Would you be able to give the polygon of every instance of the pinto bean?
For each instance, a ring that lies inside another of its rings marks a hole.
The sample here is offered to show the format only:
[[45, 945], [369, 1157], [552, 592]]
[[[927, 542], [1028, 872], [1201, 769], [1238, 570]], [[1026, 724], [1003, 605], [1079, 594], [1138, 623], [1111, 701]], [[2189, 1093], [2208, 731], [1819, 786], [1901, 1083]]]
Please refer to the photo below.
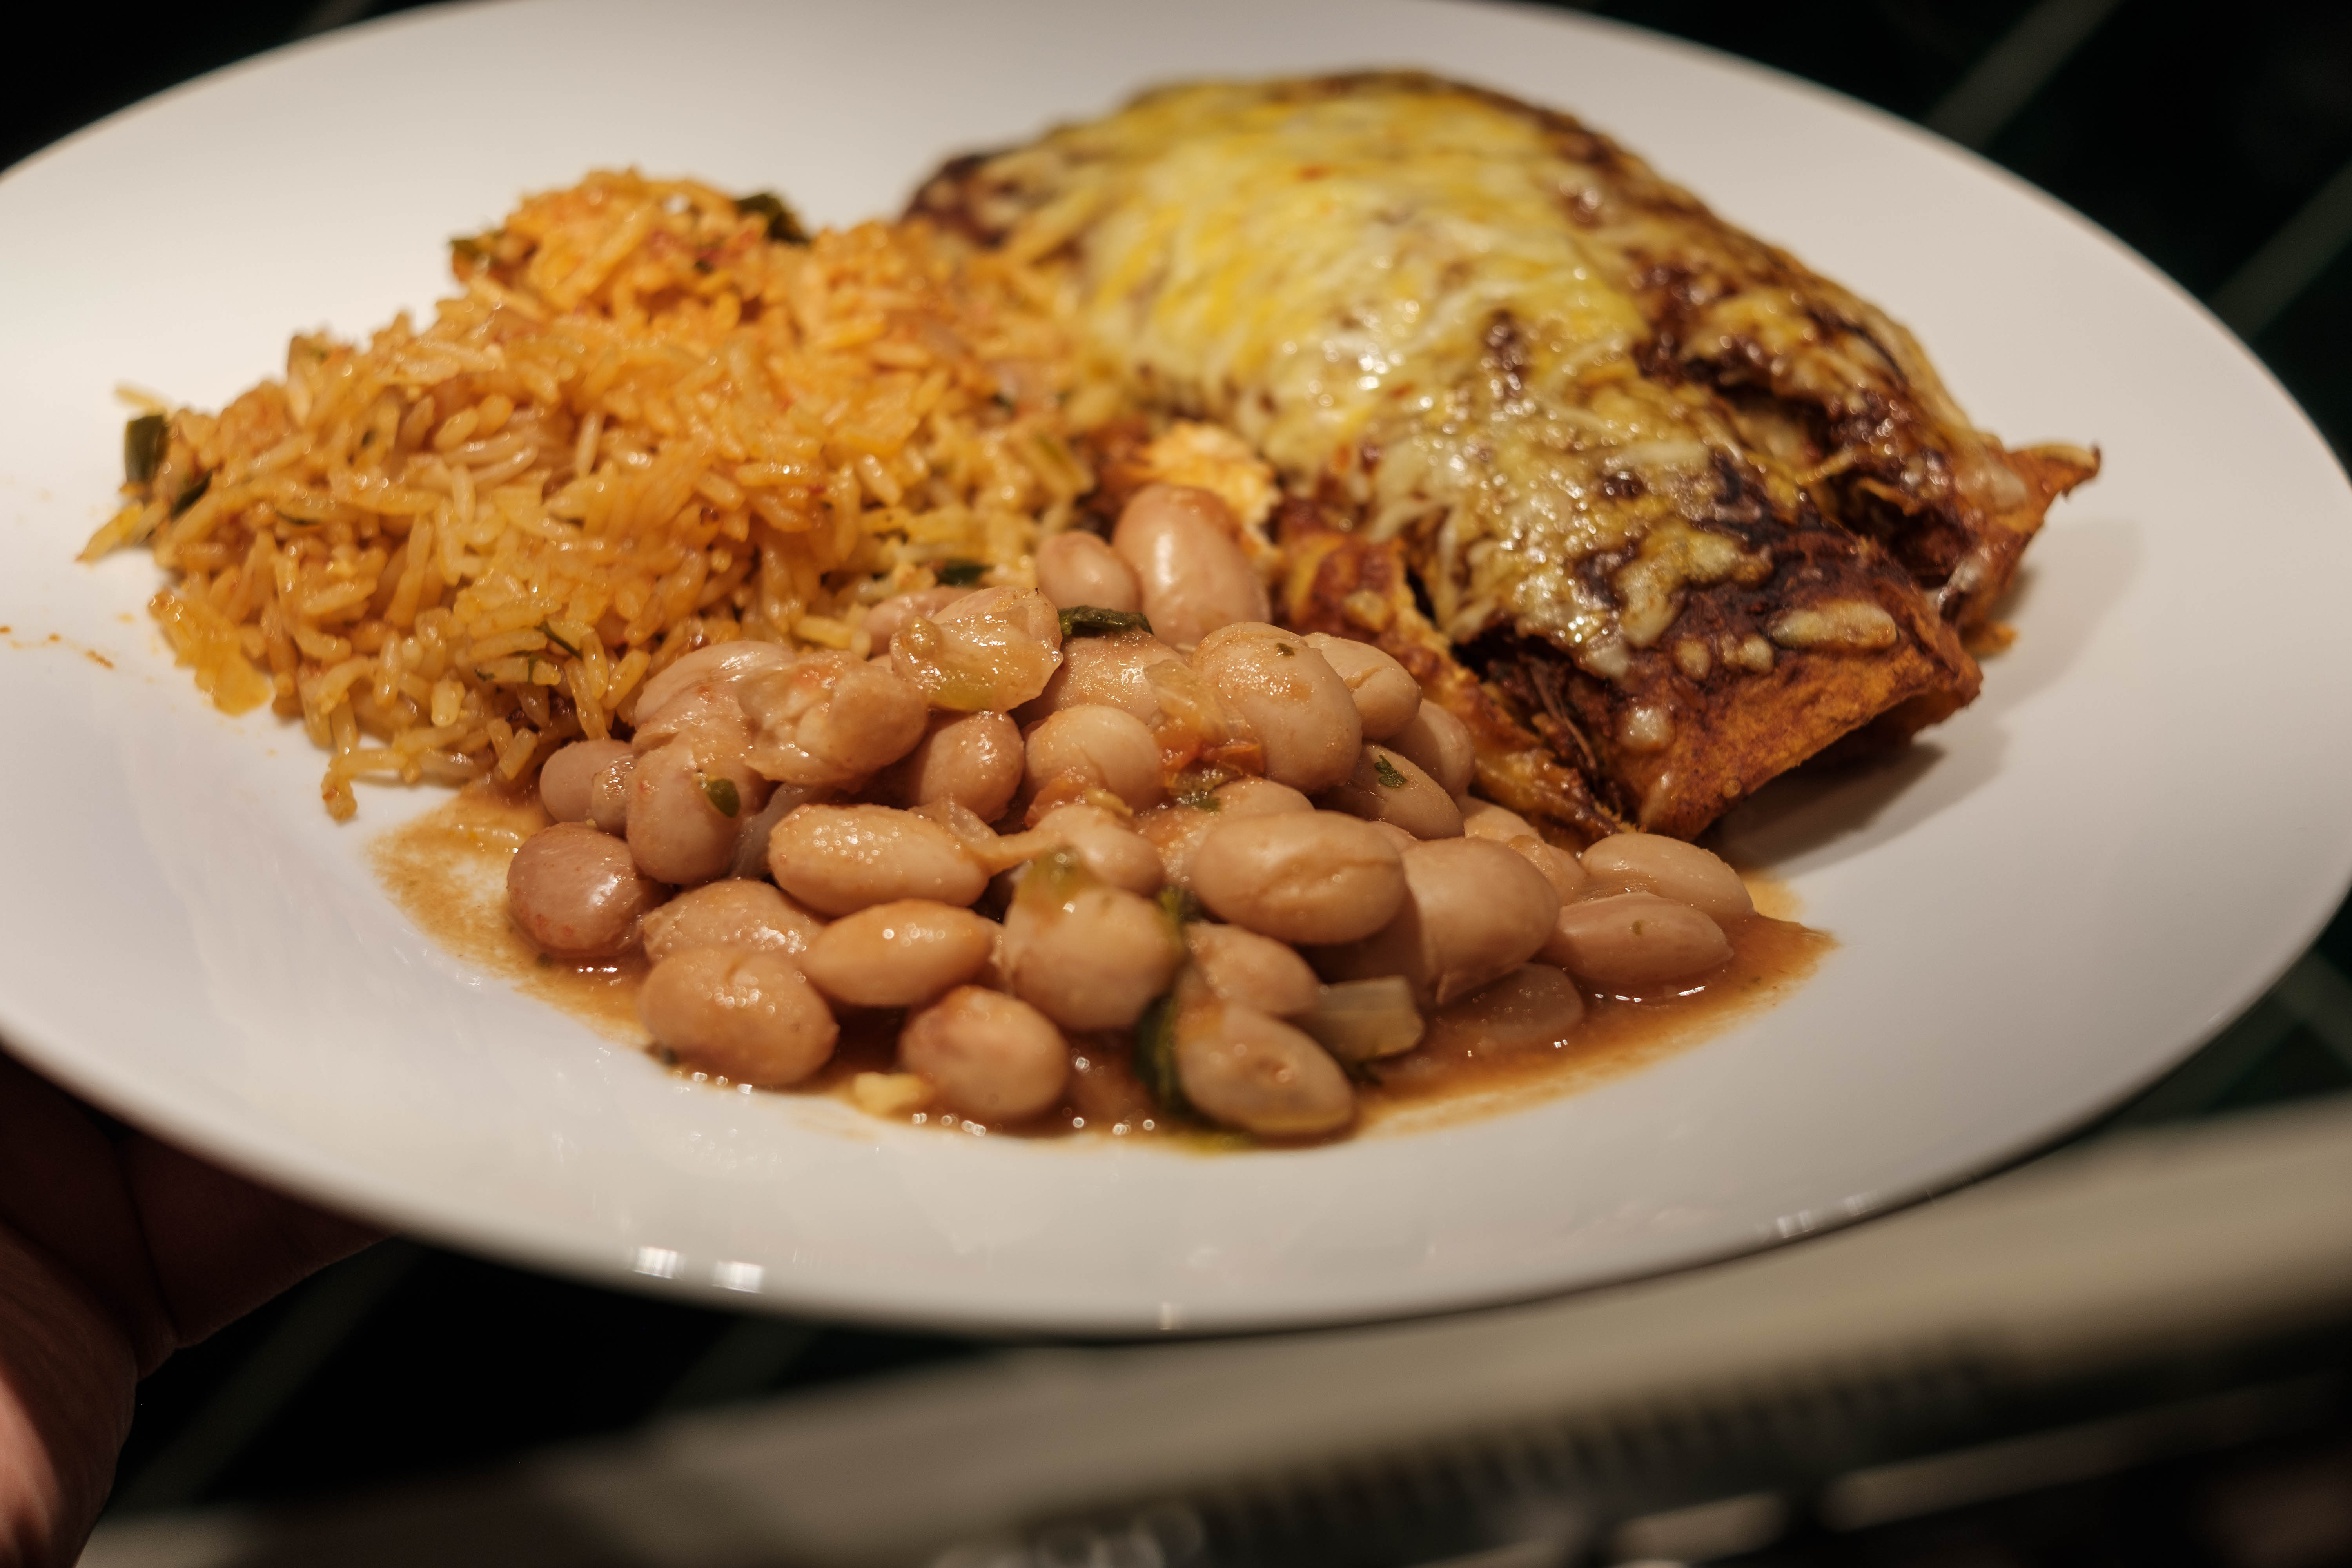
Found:
[[1066, 1029], [1125, 1028], [1132, 1026], [1151, 1000], [1164, 992], [1182, 958], [1182, 950], [1171, 922], [1157, 904], [1139, 896], [1097, 881], [1070, 856], [1059, 855], [1033, 862], [1005, 915], [1000, 963], [1013, 992]]
[[1063, 647], [1063, 663], [1038, 698], [1018, 715], [1026, 723], [1069, 707], [1098, 703], [1121, 709], [1149, 725], [1160, 719], [1160, 699], [1149, 676], [1153, 665], [1183, 665], [1182, 656], [1151, 633], [1137, 631], [1071, 638]]
[[580, 824], [558, 824], [531, 836], [509, 860], [507, 877], [509, 908], [520, 930], [550, 956], [568, 962], [615, 956], [638, 939], [640, 920], [664, 899], [667, 890], [638, 869], [625, 844]]
[[1524, 817], [1491, 802], [1473, 797], [1462, 801], [1465, 836], [1507, 843], [1517, 837], [1540, 837], [1534, 826]]
[[603, 832], [619, 838], [625, 835], [630, 781], [634, 773], [635, 752], [614, 759], [592, 776], [588, 791], [588, 821]]
[[1317, 808], [1302, 792], [1263, 777], [1244, 776], [1229, 781], [1213, 790], [1217, 812], [1224, 818], [1307, 813]]
[[887, 649], [898, 631], [917, 616], [934, 619], [950, 605], [977, 591], [969, 587], [939, 586], [894, 595], [882, 600], [868, 609], [862, 622], [872, 647], [877, 650]]
[[1571, 902], [1561, 910], [1542, 952], [1547, 960], [1596, 984], [1634, 987], [1695, 979], [1727, 963], [1733, 950], [1719, 925], [1697, 909], [1643, 891]]
[[1385, 741], [1402, 731], [1412, 720], [1423, 701], [1419, 685], [1399, 661], [1370, 643], [1321, 633], [1307, 634], [1304, 640], [1325, 658], [1350, 690], [1367, 741]]
[[765, 806], [756, 813], [742, 814], [726, 875], [729, 879], [757, 879], [769, 875], [768, 842], [775, 825], [792, 811], [809, 802], [817, 792], [803, 787], [786, 784], [774, 787]]
[[1418, 843], [1401, 857], [1407, 891], [1394, 918], [1369, 939], [1316, 954], [1318, 967], [1332, 979], [1362, 979], [1392, 974], [1406, 977], [1425, 1006], [1441, 1006], [1509, 973], [1544, 949], [1560, 909], [1558, 895], [1535, 867], [1503, 845], [1465, 837]]
[[1202, 978], [1218, 997], [1280, 1018], [1314, 1007], [1322, 987], [1311, 966], [1289, 945], [1238, 927], [1194, 921], [1183, 928], [1188, 950]]
[[1390, 923], [1405, 898], [1405, 878], [1399, 854], [1374, 826], [1341, 814], [1322, 811], [1245, 818], [1219, 825], [1199, 844], [1190, 862], [1192, 889], [1219, 919], [1278, 940], [1304, 943], [1343, 943], [1369, 936]]
[[1736, 871], [1720, 858], [1695, 845], [1659, 835], [1627, 833], [1599, 839], [1583, 852], [1582, 868], [1600, 887], [1645, 891], [1691, 906], [1716, 920], [1734, 919], [1755, 912], [1752, 899]]
[[[649, 678], [636, 694], [637, 730], [661, 727], [661, 714], [680, 697], [697, 687], [731, 698], [735, 688], [746, 678], [764, 671], [787, 668], [795, 660], [793, 652], [776, 644], [740, 638], [695, 648]], [[667, 731], [653, 737], [657, 743], [675, 731]]]
[[920, 898], [957, 906], [970, 905], [986, 889], [987, 872], [954, 833], [936, 821], [885, 806], [810, 805], [795, 810], [776, 826], [769, 841], [769, 864], [779, 888], [818, 912], [835, 917], [895, 900]]
[[1432, 1052], [1494, 1058], [1559, 1046], [1572, 1037], [1584, 1015], [1584, 999], [1573, 982], [1558, 968], [1540, 963], [1524, 965], [1441, 1009], [1429, 1022], [1427, 1047]]
[[1159, 716], [1149, 722], [1162, 752], [1198, 757], [1234, 741], [1251, 741], [1244, 723], [1230, 711], [1210, 682], [1189, 664], [1162, 662], [1149, 666], [1144, 675], [1159, 705]]
[[1099, 535], [1074, 529], [1045, 540], [1035, 552], [1034, 565], [1039, 590], [1059, 609], [1090, 606], [1132, 613], [1141, 607], [1140, 587], [1134, 571]]
[[1049, 647], [1057, 648], [1061, 642], [1059, 616], [1050, 602], [1035, 590], [997, 585], [978, 590], [950, 604], [930, 619], [942, 626], [1001, 623]]
[[1355, 1097], [1345, 1074], [1333, 1058], [1302, 1031], [1256, 1009], [1211, 998], [1182, 1007], [1174, 1023], [1173, 1054], [1182, 1093], [1194, 1109], [1214, 1121], [1264, 1136], [1309, 1136], [1334, 1131], [1354, 1118]]
[[973, 976], [992, 957], [999, 933], [996, 923], [969, 910], [924, 900], [903, 900], [867, 907], [827, 925], [811, 943], [801, 963], [806, 974], [827, 997], [837, 1003], [867, 1007], [907, 1007], [923, 1005]]
[[641, 756], [683, 738], [708, 753], [740, 753], [750, 749], [753, 731], [741, 703], [741, 681], [712, 679], [696, 682], [677, 692], [658, 710], [638, 704], [631, 744], [634, 753]]
[[1238, 542], [1238, 525], [1226, 505], [1211, 491], [1192, 487], [1155, 484], [1139, 490], [1124, 507], [1111, 538], [1112, 548], [1136, 574], [1141, 607], [1157, 636], [1178, 647], [1193, 646], [1216, 628], [1237, 622], [1265, 622], [1271, 612], [1267, 594]]
[[1051, 604], [1038, 592], [999, 587], [982, 590], [946, 607], [934, 618], [912, 616], [892, 636], [890, 649], [892, 669], [919, 688], [932, 706], [957, 711], [1008, 711], [1040, 696], [1061, 663], [1059, 620]]
[[1528, 861], [1549, 881], [1564, 904], [1586, 894], [1592, 888], [1591, 880], [1576, 857], [1530, 836], [1522, 836], [1507, 840], [1507, 847]]
[[898, 1043], [900, 1067], [929, 1078], [946, 1105], [966, 1116], [982, 1121], [1016, 1121], [1048, 1110], [1059, 1100], [1070, 1072], [1067, 1044], [1047, 1016], [1018, 998], [974, 986], [957, 987], [908, 1019]]
[[1020, 787], [1026, 756], [1019, 729], [1006, 713], [932, 713], [926, 734], [908, 754], [877, 779], [877, 792], [894, 804], [909, 807], [951, 799], [991, 823], [1003, 816]]
[[1154, 734], [1142, 722], [1120, 709], [1097, 704], [1066, 708], [1031, 728], [1025, 739], [1025, 785], [1034, 793], [1043, 791], [1049, 784], [1074, 778], [1087, 787], [1106, 789], [1137, 811], [1155, 805], [1166, 795], [1160, 754]]
[[634, 726], [631, 748], [640, 757], [678, 740], [689, 741], [700, 756], [737, 755], [749, 751], [753, 729], [741, 703], [747, 682], [764, 676], [777, 676], [791, 667], [797, 656], [776, 645], [749, 639], [707, 646], [690, 652], [649, 679], [628, 709]]
[[1411, 720], [1388, 739], [1388, 744], [1396, 752], [1412, 760], [1450, 795], [1462, 799], [1475, 781], [1475, 748], [1466, 727], [1453, 713], [1435, 703], [1424, 701]]
[[803, 655], [787, 669], [763, 671], [746, 679], [740, 690], [741, 708], [754, 729], [750, 761], [760, 773], [775, 781], [809, 787], [840, 787], [864, 779], [904, 757], [923, 738], [929, 710], [922, 691], [893, 671], [840, 652], [822, 651]]
[[1190, 888], [1192, 855], [1207, 835], [1223, 823], [1252, 816], [1313, 813], [1314, 805], [1297, 790], [1253, 775], [1230, 780], [1213, 792], [1210, 806], [1191, 803], [1160, 807], [1138, 816], [1134, 826], [1159, 849], [1166, 882]]
[[1365, 745], [1350, 779], [1319, 797], [1320, 806], [1399, 827], [1420, 840], [1462, 836], [1462, 814], [1453, 799], [1416, 764], [1385, 746]]
[[688, 947], [714, 947], [772, 952], [788, 956], [803, 952], [825, 923], [767, 882], [730, 878], [687, 890], [645, 916], [641, 929], [646, 957], [656, 963]]
[[800, 1082], [831, 1058], [838, 1028], [821, 997], [792, 960], [779, 953], [716, 947], [689, 947], [671, 954], [651, 969], [639, 994], [639, 1016], [656, 1040], [687, 1066], [740, 1083], [777, 1089]]
[[539, 781], [539, 795], [542, 806], [554, 822], [578, 822], [589, 819], [592, 814], [591, 790], [597, 775], [614, 763], [635, 755], [628, 742], [610, 740], [584, 740], [559, 748], [542, 763]]
[[769, 782], [737, 758], [701, 759], [692, 740], [681, 737], [636, 760], [630, 775], [626, 836], [628, 846], [643, 872], [658, 880], [684, 886], [722, 876], [730, 867], [741, 822], [757, 815], [768, 799]]
[[1075, 802], [1050, 811], [1036, 824], [1039, 834], [1060, 840], [1095, 877], [1109, 885], [1145, 896], [1157, 892], [1167, 879], [1164, 863], [1155, 845], [1127, 821], [1098, 806]]
[[1204, 637], [1192, 658], [1191, 665], [1205, 678], [1227, 710], [1245, 722], [1263, 748], [1264, 776], [1312, 795], [1343, 783], [1354, 768], [1362, 742], [1362, 724], [1348, 689], [1333, 668], [1298, 635], [1260, 622], [1229, 625]]
[[1223, 821], [1222, 815], [1189, 804], [1161, 805], [1134, 817], [1133, 828], [1151, 844], [1160, 857], [1164, 883], [1190, 889], [1192, 859], [1200, 844]]

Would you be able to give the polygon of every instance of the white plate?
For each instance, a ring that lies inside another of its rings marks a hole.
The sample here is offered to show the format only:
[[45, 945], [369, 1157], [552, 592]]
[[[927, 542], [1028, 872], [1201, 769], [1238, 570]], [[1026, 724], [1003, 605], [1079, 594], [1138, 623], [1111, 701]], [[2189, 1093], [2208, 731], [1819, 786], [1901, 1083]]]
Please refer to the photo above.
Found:
[[[2352, 495], [2319, 437], [2262, 369], [2196, 306], [2106, 236], [1977, 160], [1833, 96], [1693, 49], [1590, 21], [1455, 5], [1239, 0], [646, 6], [594, 0], [418, 13], [263, 58], [135, 108], [0, 179], [0, 710], [17, 742], [0, 782], [0, 1032], [29, 1059], [98, 1100], [252, 1173], [448, 1241], [581, 1274], [789, 1310], [979, 1326], [1108, 1331], [1274, 1326], [1428, 1310], [1549, 1292], [1733, 1253], [1912, 1199], [2021, 1153], [2148, 1080], [2248, 1002], [2314, 933], [2350, 875]], [[620, 163], [783, 191], [821, 221], [890, 213], [940, 157], [1107, 108], [1151, 79], [1392, 63], [1424, 65], [1571, 109], [1915, 327], [1977, 418], [2011, 438], [2098, 441], [2108, 469], [2033, 548], [2017, 648], [1990, 664], [1983, 700], [1889, 770], [1834, 785], [1781, 786], [1737, 825], [1738, 845], [1773, 862], [1843, 946], [1807, 989], [1757, 1023], [1594, 1091], [1439, 1131], [1213, 1160], [1125, 1144], [946, 1138], [862, 1119], [835, 1102], [695, 1089], [447, 957], [404, 923], [364, 868], [363, 839], [430, 802], [377, 789], [340, 829], [317, 806], [318, 757], [291, 728], [212, 714], [166, 658], [141, 607], [156, 577], [143, 555], [73, 564], [119, 478], [119, 380], [213, 406], [278, 366], [291, 329], [360, 332], [443, 291], [444, 238], [494, 220], [518, 195]]]

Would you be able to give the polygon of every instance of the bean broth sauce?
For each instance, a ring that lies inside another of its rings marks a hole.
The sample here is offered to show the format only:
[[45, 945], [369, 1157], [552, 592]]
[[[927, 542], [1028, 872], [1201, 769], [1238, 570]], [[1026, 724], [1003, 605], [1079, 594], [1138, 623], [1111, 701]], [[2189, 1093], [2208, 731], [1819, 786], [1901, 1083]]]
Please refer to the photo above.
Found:
[[[1767, 1009], [1803, 983], [1834, 944], [1832, 938], [1796, 922], [1794, 899], [1769, 878], [1747, 878], [1759, 913], [1723, 923], [1733, 957], [1701, 980], [1644, 991], [1606, 992], [1580, 983], [1584, 1015], [1574, 1026], [1502, 1052], [1441, 1013], [1415, 1049], [1358, 1069], [1357, 1121], [1341, 1133], [1410, 1131], [1523, 1106], [1532, 1100], [1579, 1091], [1692, 1047]], [[373, 864], [386, 890], [417, 927], [451, 952], [566, 1013], [614, 1042], [661, 1054], [637, 1016], [636, 995], [648, 966], [640, 952], [600, 963], [565, 964], [541, 953], [508, 916], [504, 877], [514, 849], [549, 821], [534, 795], [473, 785], [372, 843]], [[1170, 1116], [1156, 1106], [1132, 1068], [1132, 1041], [1123, 1032], [1071, 1034], [1072, 1076], [1062, 1105], [1016, 1126], [984, 1126], [937, 1110], [908, 1112], [905, 1121], [953, 1132], [1048, 1136], [1147, 1137], [1209, 1152], [1265, 1142]], [[792, 1092], [850, 1098], [858, 1074], [893, 1072], [900, 1014], [839, 1007], [840, 1041], [829, 1063]], [[685, 1077], [724, 1086], [726, 1081], [673, 1067]]]

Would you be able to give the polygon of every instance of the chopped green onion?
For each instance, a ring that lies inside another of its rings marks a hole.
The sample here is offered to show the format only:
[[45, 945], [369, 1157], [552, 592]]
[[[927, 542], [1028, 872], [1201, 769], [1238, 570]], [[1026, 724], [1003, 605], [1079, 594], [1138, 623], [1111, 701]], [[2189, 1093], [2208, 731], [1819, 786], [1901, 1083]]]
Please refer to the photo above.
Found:
[[970, 586], [978, 583], [986, 571], [985, 563], [965, 559], [951, 559], [940, 563], [935, 570], [935, 580], [941, 586]]
[[152, 479], [164, 455], [168, 443], [168, 421], [163, 414], [146, 414], [127, 421], [124, 435], [124, 458], [126, 480], [134, 485], [144, 485]]
[[1383, 786], [1393, 789], [1404, 787], [1407, 783], [1406, 777], [1385, 757], [1375, 752], [1372, 759], [1373, 769], [1379, 781]]
[[195, 480], [184, 489], [171, 505], [171, 516], [176, 518], [184, 514], [200, 500], [209, 488], [212, 477], [209, 471], [198, 476]]
[[773, 192], [761, 191], [736, 198], [738, 212], [765, 217], [767, 238], [788, 245], [806, 245], [811, 237], [794, 210]]
[[542, 620], [536, 628], [552, 644], [574, 658], [580, 657], [580, 649], [553, 631], [548, 620]]
[[1136, 1024], [1132, 1061], [1139, 1079], [1156, 1103], [1164, 1110], [1180, 1111], [1187, 1108], [1174, 1056], [1176, 1005], [1173, 994], [1163, 994], [1149, 1004]]
[[1163, 913], [1178, 927], [1202, 918], [1202, 907], [1196, 896], [1189, 889], [1171, 884], [1163, 887], [1157, 896], [1157, 900]]
[[1116, 635], [1136, 630], [1152, 631], [1148, 618], [1141, 612], [1123, 612], [1097, 606], [1080, 605], [1062, 610], [1059, 615], [1061, 635], [1065, 640], [1078, 637]]
[[1176, 798], [1177, 804], [1199, 810], [1209, 812], [1222, 811], [1223, 800], [1213, 790], [1204, 790], [1180, 795]]
[[740, 809], [741, 803], [738, 788], [732, 780], [722, 777], [704, 779], [703, 791], [713, 808], [730, 819], [737, 816]]
[[1297, 651], [1295, 646], [1285, 644], [1276, 644], [1276, 653], [1282, 657], [1296, 657]]

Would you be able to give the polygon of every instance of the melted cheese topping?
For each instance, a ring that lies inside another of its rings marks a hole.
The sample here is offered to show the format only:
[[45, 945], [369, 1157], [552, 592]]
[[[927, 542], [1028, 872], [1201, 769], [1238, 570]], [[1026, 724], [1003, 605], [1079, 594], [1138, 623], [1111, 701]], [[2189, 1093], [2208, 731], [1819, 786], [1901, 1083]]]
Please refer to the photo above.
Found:
[[1646, 334], [1641, 313], [1581, 246], [1568, 209], [1596, 175], [1548, 145], [1538, 126], [1466, 93], [1390, 89], [1287, 101], [1258, 87], [1212, 84], [1159, 93], [1107, 120], [1058, 132], [1035, 151], [1055, 163], [1055, 197], [1016, 226], [1011, 243], [1036, 254], [1075, 237], [1085, 332], [1148, 396], [1218, 419], [1250, 439], [1296, 487], [1339, 482], [1379, 537], [1409, 532], [1447, 634], [1464, 639], [1499, 619], [1552, 637], [1597, 669], [1622, 666], [1622, 645], [1646, 646], [1673, 620], [1682, 582], [1744, 571], [1753, 558], [1688, 545], [1644, 555], [1630, 624], [1574, 570], [1593, 553], [1633, 547], [1660, 522], [1703, 517], [1715, 490], [1713, 450], [1738, 445], [1704, 393], [1643, 381], [1631, 358]]

